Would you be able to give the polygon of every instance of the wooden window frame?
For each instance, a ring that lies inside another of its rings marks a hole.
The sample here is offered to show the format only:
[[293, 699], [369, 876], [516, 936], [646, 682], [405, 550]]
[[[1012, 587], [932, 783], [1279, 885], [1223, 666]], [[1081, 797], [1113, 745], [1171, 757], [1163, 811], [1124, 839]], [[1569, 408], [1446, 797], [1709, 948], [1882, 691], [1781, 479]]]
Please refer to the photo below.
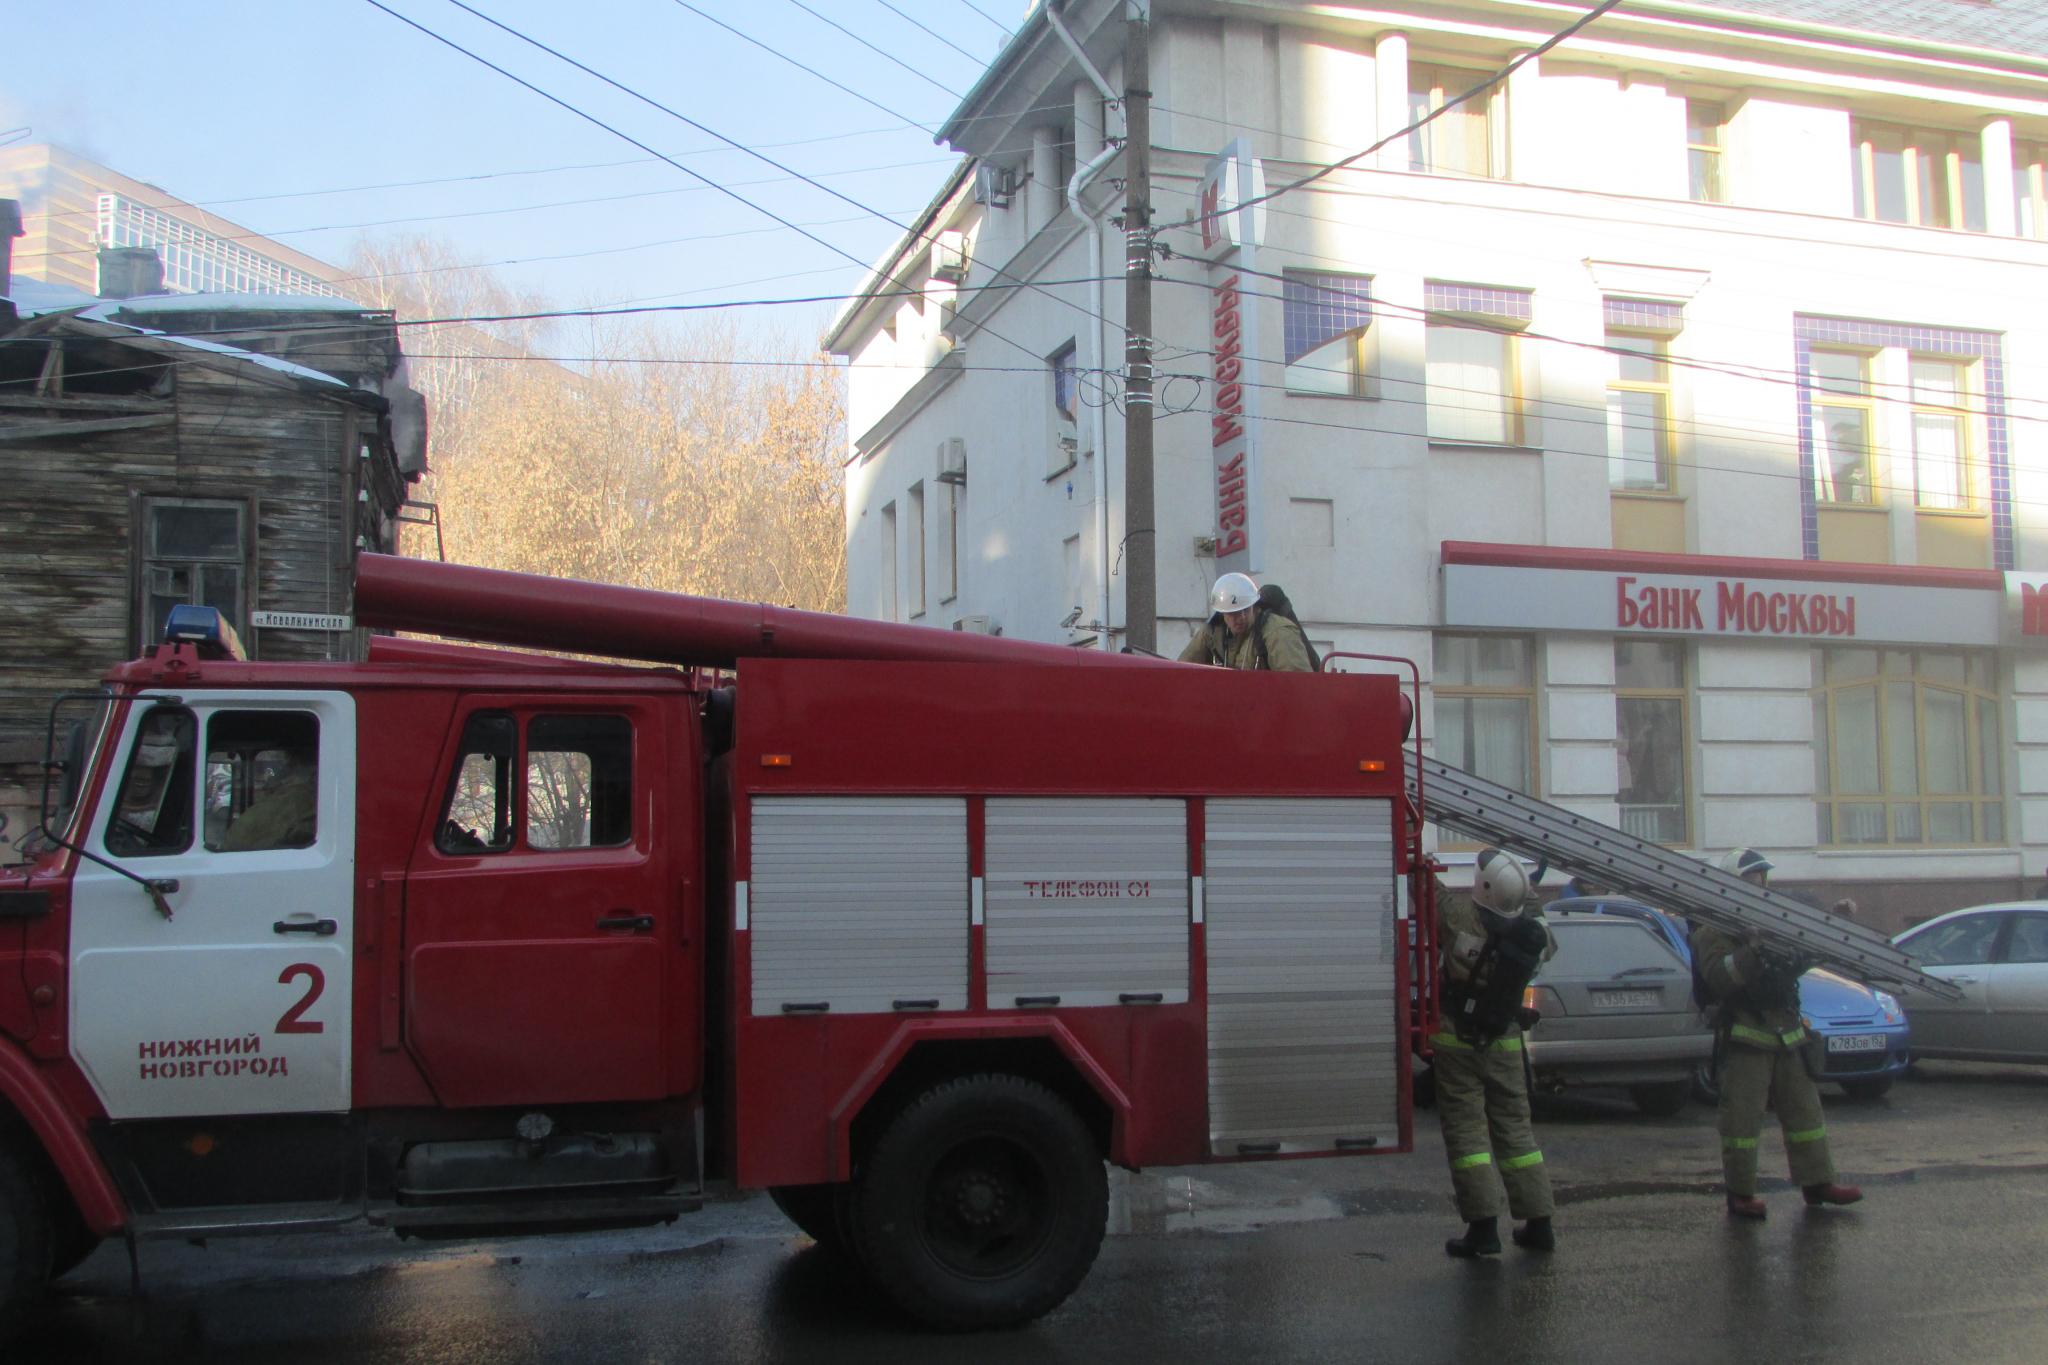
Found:
[[[1617, 734], [1619, 730], [1621, 701], [1633, 699], [1675, 699], [1679, 706], [1679, 816], [1682, 828], [1676, 840], [1655, 840], [1669, 847], [1688, 847], [1692, 845], [1694, 826], [1692, 816], [1692, 741], [1689, 652], [1684, 641], [1652, 638], [1648, 643], [1677, 645], [1680, 670], [1679, 683], [1674, 687], [1632, 687], [1616, 682]], [[1617, 807], [1619, 813], [1621, 793], [1617, 790]]]
[[[1618, 371], [1623, 352], [1614, 345], [1614, 337], [1626, 337], [1652, 342], [1656, 348], [1654, 353], [1661, 368], [1662, 378], [1657, 381], [1641, 381], [1610, 377], [1606, 387], [1609, 392], [1645, 393], [1661, 398], [1661, 414], [1658, 420], [1657, 484], [1648, 488], [1613, 482], [1614, 466], [1610, 449], [1609, 485], [1611, 493], [1670, 495], [1676, 492], [1676, 432], [1674, 414], [1675, 396], [1672, 378], [1669, 334], [1626, 328], [1609, 327], [1605, 334], [1609, 353], [1614, 356], [1614, 368]], [[1610, 440], [1615, 416], [1610, 409], [1608, 416]]]
[[[1727, 203], [1725, 136], [1727, 119], [1725, 103], [1717, 100], [1687, 99], [1687, 136], [1689, 195], [1694, 202]], [[1694, 141], [1691, 135], [1694, 126], [1712, 128], [1713, 142]], [[1695, 159], [1707, 173], [1697, 179], [1705, 181], [1704, 189], [1691, 173]], [[1713, 120], [1693, 120], [1694, 109], [1714, 111]]]
[[[1902, 135], [1906, 225], [1962, 231], [1984, 231], [1968, 224], [1970, 207], [1961, 170], [1966, 161], [1961, 144], [1979, 135], [1956, 130], [1922, 127], [1877, 120], [1856, 119], [1852, 125], [1853, 174], [1856, 188], [1856, 216], [1872, 221], [1896, 221], [1878, 218], [1875, 156], [1871, 134], [1878, 129]], [[1933, 175], [1938, 178], [1946, 200], [1945, 213], [1921, 201], [1922, 162], [1938, 162]]]
[[[1437, 703], [1444, 699], [1491, 698], [1521, 699], [1526, 703], [1528, 752], [1527, 758], [1530, 794], [1540, 796], [1542, 787], [1541, 750], [1538, 707], [1539, 641], [1532, 635], [1506, 633], [1527, 644], [1528, 678], [1527, 684], [1509, 687], [1445, 684], [1437, 679], [1433, 663], [1430, 683], [1432, 715], [1432, 748], [1440, 753], [1434, 719]], [[1437, 641], [1450, 638], [1471, 639], [1497, 638], [1501, 633], [1443, 630], [1432, 634], [1433, 661]], [[1447, 849], [1471, 849], [1480, 847], [1480, 843], [1459, 841], [1451, 832], [1439, 829], [1440, 847]]]
[[[1832, 849], [2008, 847], [2012, 837], [2003, 784], [2005, 734], [2008, 727], [1998, 686], [1998, 658], [1989, 650], [1891, 650], [1874, 647], [1882, 671], [1884, 654], [1910, 654], [1913, 670], [1903, 674], [1882, 672], [1837, 680], [1827, 678], [1827, 659], [1846, 650], [1816, 650], [1816, 683], [1811, 692], [1815, 710], [1817, 844]], [[1839, 777], [1840, 755], [1836, 726], [1837, 698], [1842, 692], [1861, 687], [1875, 687], [1878, 749], [1875, 758], [1880, 788], [1878, 793], [1842, 793]], [[1948, 795], [1927, 794], [1928, 750], [1926, 693], [1931, 690], [1961, 693], [1965, 700], [1965, 751], [1968, 792]], [[1893, 735], [1888, 720], [1887, 689], [1897, 683], [1913, 687], [1915, 784], [1922, 789], [1913, 793], [1891, 792]], [[1880, 806], [1885, 839], [1842, 841], [1842, 806]], [[1967, 806], [1973, 838], [1958, 842], [1931, 838], [1931, 806]], [[1965, 682], [1930, 677], [1918, 671], [1921, 657], [1928, 654], [1965, 658]], [[1983, 710], [1991, 707], [1999, 772], [1988, 776], [1984, 771]], [[1917, 807], [1921, 838], [1901, 841], [1896, 835], [1895, 808]], [[1984, 660], [1991, 682], [1989, 691], [1971, 680], [1970, 657]], [[1998, 808], [1998, 837], [1985, 838], [1986, 811]]]

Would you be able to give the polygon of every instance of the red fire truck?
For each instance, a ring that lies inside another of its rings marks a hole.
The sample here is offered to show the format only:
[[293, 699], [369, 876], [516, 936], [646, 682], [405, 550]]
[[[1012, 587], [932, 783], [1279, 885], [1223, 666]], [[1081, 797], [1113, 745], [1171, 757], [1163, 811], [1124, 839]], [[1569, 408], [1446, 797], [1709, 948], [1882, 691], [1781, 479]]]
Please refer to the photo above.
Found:
[[455, 1238], [656, 1223], [687, 1213], [718, 1183], [760, 1189], [917, 1318], [954, 1327], [1019, 1323], [1058, 1304], [1087, 1273], [1105, 1229], [1107, 1163], [1128, 1167], [1410, 1150], [1409, 1058], [1426, 1010], [1426, 874], [1401, 772], [1411, 708], [1392, 676], [1247, 674], [945, 631], [369, 556], [358, 574], [359, 623], [500, 645], [649, 661], [637, 667], [381, 635], [357, 664], [253, 663], [206, 612], [52, 717], [83, 716], [53, 778], [42, 853], [0, 872], [0, 1309], [9, 1315], [101, 1241], [325, 1230], [362, 1219], [405, 1236]]

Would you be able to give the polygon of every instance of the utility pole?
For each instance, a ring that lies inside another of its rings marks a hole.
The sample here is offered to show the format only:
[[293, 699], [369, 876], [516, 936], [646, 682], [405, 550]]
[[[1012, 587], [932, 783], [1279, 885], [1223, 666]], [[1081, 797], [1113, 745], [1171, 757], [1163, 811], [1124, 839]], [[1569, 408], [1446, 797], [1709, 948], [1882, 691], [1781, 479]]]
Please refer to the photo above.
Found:
[[1126, 645], [1132, 649], [1157, 652], [1157, 632], [1152, 305], [1152, 213], [1150, 200], [1149, 63], [1149, 0], [1128, 0], [1125, 64], [1126, 172], [1125, 236], [1127, 247], [1126, 272], [1125, 483]]

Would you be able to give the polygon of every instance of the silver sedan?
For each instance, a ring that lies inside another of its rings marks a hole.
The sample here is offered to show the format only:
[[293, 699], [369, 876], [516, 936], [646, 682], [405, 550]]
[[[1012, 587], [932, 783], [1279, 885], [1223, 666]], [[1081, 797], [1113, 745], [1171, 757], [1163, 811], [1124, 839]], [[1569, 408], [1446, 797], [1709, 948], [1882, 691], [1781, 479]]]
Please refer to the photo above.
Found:
[[1902, 993], [1912, 1026], [1912, 1051], [1915, 1056], [1964, 1060], [2048, 1063], [2048, 900], [1997, 903], [1954, 911], [1899, 934], [1892, 942], [1919, 959], [1930, 975], [1941, 977], [1964, 989], [1960, 1001], [1939, 1000], [1920, 992]]

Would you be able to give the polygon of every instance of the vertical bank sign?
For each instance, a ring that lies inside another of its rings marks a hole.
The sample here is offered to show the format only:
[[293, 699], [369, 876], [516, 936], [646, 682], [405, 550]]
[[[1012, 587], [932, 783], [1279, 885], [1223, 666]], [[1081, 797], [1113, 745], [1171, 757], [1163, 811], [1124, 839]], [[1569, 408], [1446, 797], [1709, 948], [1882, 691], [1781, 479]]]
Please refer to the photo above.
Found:
[[1208, 312], [1212, 407], [1210, 430], [1216, 510], [1216, 571], [1257, 572], [1262, 566], [1263, 542], [1259, 477], [1259, 398], [1263, 376], [1256, 357], [1260, 296], [1275, 293], [1270, 283], [1257, 275], [1257, 247], [1265, 222], [1264, 205], [1246, 203], [1265, 194], [1263, 167], [1244, 139], [1237, 139], [1210, 161], [1199, 191], [1200, 254], [1210, 262]]

